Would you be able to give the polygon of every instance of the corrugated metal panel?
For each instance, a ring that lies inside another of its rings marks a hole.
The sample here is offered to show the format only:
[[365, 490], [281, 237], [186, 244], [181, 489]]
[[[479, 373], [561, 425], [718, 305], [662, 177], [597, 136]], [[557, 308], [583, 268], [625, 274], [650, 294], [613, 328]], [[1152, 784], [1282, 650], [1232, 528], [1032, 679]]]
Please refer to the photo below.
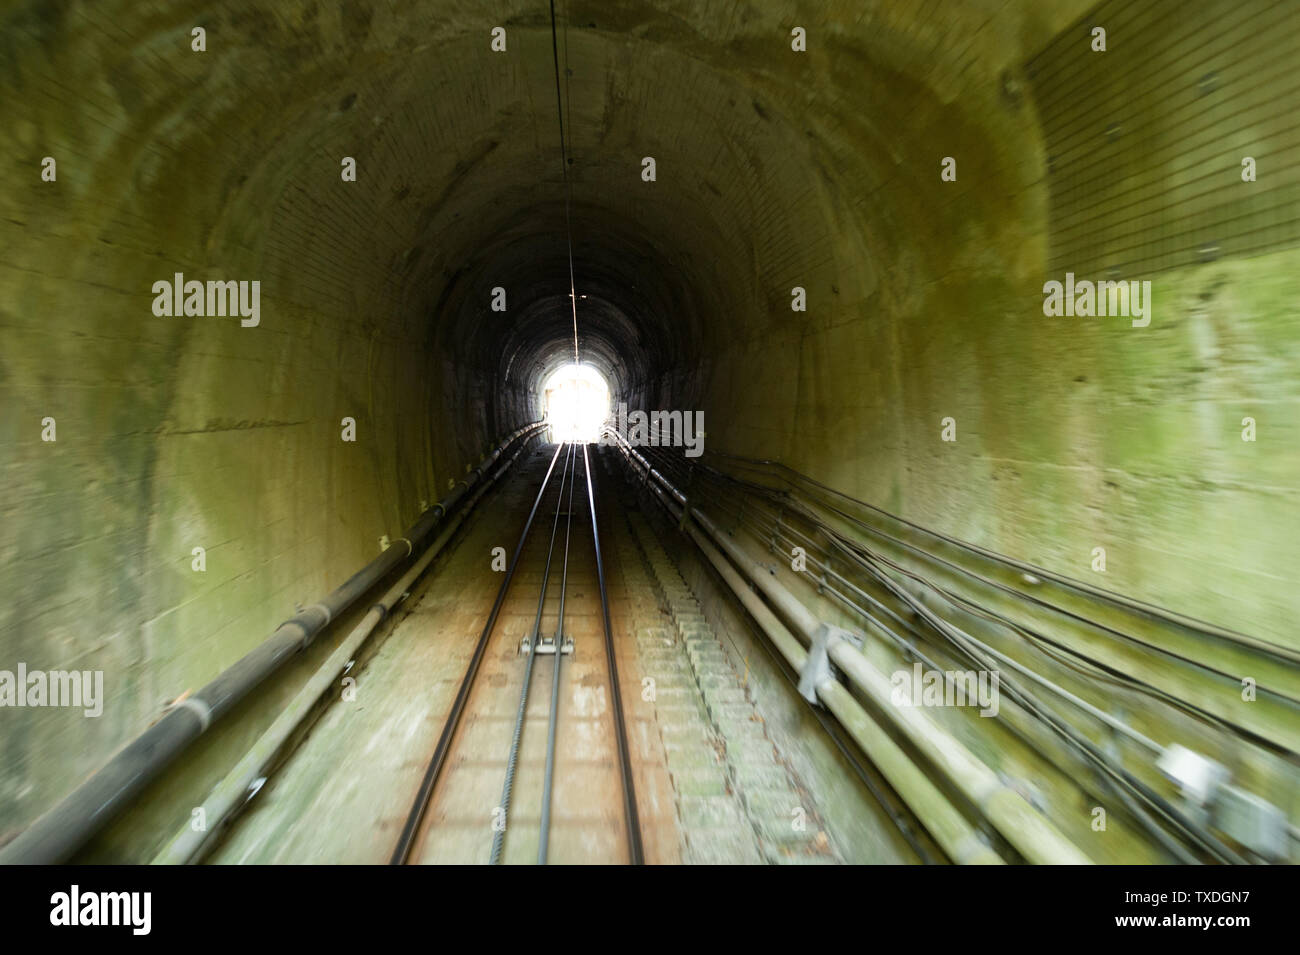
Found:
[[[1111, 0], [1059, 36], [1026, 66], [1046, 140], [1050, 189], [1050, 270], [1131, 277], [1217, 258], [1252, 255], [1300, 244], [1300, 2], [1260, 0]], [[1257, 160], [1257, 182], [1242, 182], [1242, 158]], [[1092, 51], [1092, 29], [1105, 28], [1107, 52]]]

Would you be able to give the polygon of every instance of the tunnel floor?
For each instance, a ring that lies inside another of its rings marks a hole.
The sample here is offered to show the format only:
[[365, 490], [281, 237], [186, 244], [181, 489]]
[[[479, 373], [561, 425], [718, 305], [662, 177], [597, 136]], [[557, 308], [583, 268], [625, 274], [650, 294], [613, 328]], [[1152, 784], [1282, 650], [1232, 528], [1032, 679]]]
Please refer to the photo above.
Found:
[[[800, 772], [791, 762], [792, 741], [766, 726], [765, 703], [789, 708], [795, 699], [787, 687], [754, 685], [745, 658], [748, 636], [714, 630], [661, 545], [655, 529], [627, 495], [598, 497], [612, 620], [646, 863], [710, 863], [908, 861], [888, 834], [889, 821], [860, 800], [837, 795], [840, 806], [824, 807], [814, 794], [843, 788]], [[493, 548], [512, 549], [553, 452], [546, 446], [532, 451], [479, 508], [460, 538], [417, 586], [368, 656], [354, 666], [355, 699], [334, 701], [290, 757], [272, 776], [208, 861], [218, 863], [380, 863], [388, 861], [500, 583], [501, 573], [490, 570]], [[526, 662], [519, 643], [532, 630], [555, 498], [543, 502], [412, 850], [411, 863], [487, 862], [499, 817], [506, 762]], [[564, 627], [575, 649], [563, 658], [549, 861], [560, 863], [626, 863], [628, 859], [590, 524], [575, 502]], [[502, 862], [530, 862], [536, 858], [553, 655], [538, 657], [531, 682]], [[542, 632], [554, 623], [559, 588], [554, 575], [547, 593]], [[826, 820], [828, 807], [854, 820], [851, 831], [839, 832]], [[610, 469], [600, 479], [618, 491], [623, 478]]]

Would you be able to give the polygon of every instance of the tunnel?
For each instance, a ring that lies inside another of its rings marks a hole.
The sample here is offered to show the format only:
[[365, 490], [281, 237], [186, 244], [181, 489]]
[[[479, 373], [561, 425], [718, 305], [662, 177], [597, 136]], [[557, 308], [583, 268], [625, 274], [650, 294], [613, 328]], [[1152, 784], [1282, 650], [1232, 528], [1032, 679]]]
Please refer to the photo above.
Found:
[[[548, 836], [536, 806], [553, 813], [552, 861], [687, 863], [1290, 863], [1300, 852], [1300, 418], [1300, 148], [1295, 125], [1300, 18], [1292, 4], [1253, 0], [862, 2], [312, 0], [136, 3], [15, 0], [0, 15], [4, 169], [0, 295], [0, 862], [358, 862], [429, 861], [531, 861]], [[606, 386], [610, 429], [576, 440], [545, 429], [556, 373], [577, 363]], [[559, 735], [546, 750], [552, 673]]]

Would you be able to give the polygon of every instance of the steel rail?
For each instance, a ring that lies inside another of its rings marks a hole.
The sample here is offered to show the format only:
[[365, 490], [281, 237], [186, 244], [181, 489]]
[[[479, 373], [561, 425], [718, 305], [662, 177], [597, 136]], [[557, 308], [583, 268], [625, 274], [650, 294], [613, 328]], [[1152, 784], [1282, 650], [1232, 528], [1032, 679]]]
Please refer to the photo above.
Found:
[[416, 563], [374, 604], [365, 617], [341, 643], [231, 771], [209, 793], [202, 804], [208, 824], [196, 832], [188, 815], [168, 845], [155, 856], [151, 864], [194, 864], [202, 861], [221, 835], [248, 806], [253, 793], [259, 790], [258, 780], [268, 778], [285, 755], [291, 751], [290, 741], [318, 718], [318, 704], [356, 660], [359, 652], [411, 591], [467, 519], [477, 503], [494, 486], [528, 448], [524, 443], [477, 487], [464, 506], [458, 509]]
[[[925, 846], [916, 831], [925, 831], [925, 826], [886, 777], [873, 767], [869, 770], [867, 764], [846, 737], [845, 730], [821, 709], [814, 706], [809, 709], [845, 760], [923, 864], [937, 864], [948, 860]], [[759, 639], [758, 643], [793, 689], [798, 690], [798, 672], [787, 657], [776, 648], [771, 641]], [[674, 511], [672, 505], [656, 485], [649, 488], [659, 500], [659, 504], [673, 521], [680, 520], [680, 511]], [[715, 566], [714, 570], [725, 584], [729, 582], [722, 569]], [[608, 458], [601, 456], [607, 472], [612, 474]], [[891, 804], [889, 795], [897, 805]], [[897, 618], [902, 625], [907, 623]]]
[[518, 542], [486, 623], [481, 634], [415, 798], [390, 859], [390, 864], [397, 865], [405, 864], [413, 847], [416, 836], [435, 784], [442, 771], [451, 742], [462, 718], [469, 694], [514, 575], [534, 520], [563, 445], [558, 445], [520, 535]]
[[595, 557], [602, 612], [602, 617], [609, 674], [613, 716], [615, 723], [618, 756], [622, 775], [624, 804], [630, 863], [634, 865], [644, 864], [644, 854], [637, 808], [634, 781], [614, 645], [607, 590], [599, 536], [595, 491], [586, 444], [582, 448], [584, 468], [586, 477]]
[[[561, 509], [563, 504], [565, 484], [572, 479], [573, 449], [571, 444], [561, 444], [567, 453], [561, 475], [546, 562], [540, 584], [535, 620], [529, 636], [529, 644], [520, 695], [507, 762], [499, 808], [501, 812], [500, 826], [495, 826], [489, 862], [494, 865], [501, 863], [506, 832], [509, 824], [510, 806], [520, 744], [525, 721], [528, 695], [539, 640]], [[567, 539], [565, 562], [567, 568]]]
[[[847, 642], [841, 641], [828, 644], [828, 656], [857, 687], [878, 703], [893, 725], [976, 807], [1028, 861], [1040, 863], [1090, 863], [1088, 857], [1020, 794], [1004, 784], [994, 772], [962, 743], [916, 708], [891, 706], [891, 680]], [[655, 479], [684, 505], [683, 522], [700, 527], [786, 619], [811, 647], [817, 638], [822, 623], [766, 568], [747, 554], [706, 515], [691, 507], [685, 496], [660, 474]], [[645, 464], [647, 476], [658, 472], [617, 434], [620, 446]]]
[[[847, 688], [832, 680], [817, 688], [817, 697], [868, 756], [907, 809], [948, 858], [958, 864], [1003, 864], [1003, 859], [985, 843], [977, 829], [902, 747], [885, 731]], [[793, 670], [802, 672], [809, 654], [737, 568], [712, 543], [710, 538], [695, 524], [687, 522], [685, 530], [768, 639]], [[684, 511], [657, 482], [645, 486], [675, 521]]]
[[[907, 813], [908, 819], [888, 799], [884, 790], [846, 740], [844, 730], [818, 707], [809, 707], [810, 711], [842, 757], [849, 765], [876, 802], [924, 865], [932, 865], [945, 860], [938, 857], [918, 839], [916, 830], [924, 826], [885, 777], [880, 780]], [[792, 689], [797, 693], [799, 672], [792, 665], [789, 659], [780, 653], [770, 640], [757, 640], [759, 644]], [[725, 584], [727, 579], [716, 565], [714, 570]]]
[[566, 529], [563, 565], [554, 641], [554, 659], [542, 801], [540, 821], [538, 864], [546, 865], [549, 843], [549, 834], [557, 731], [559, 716], [560, 675], [564, 651], [564, 624], [572, 522], [573, 491], [576, 484], [576, 450], [574, 450], [574, 479], [569, 482], [569, 496], [566, 511]]

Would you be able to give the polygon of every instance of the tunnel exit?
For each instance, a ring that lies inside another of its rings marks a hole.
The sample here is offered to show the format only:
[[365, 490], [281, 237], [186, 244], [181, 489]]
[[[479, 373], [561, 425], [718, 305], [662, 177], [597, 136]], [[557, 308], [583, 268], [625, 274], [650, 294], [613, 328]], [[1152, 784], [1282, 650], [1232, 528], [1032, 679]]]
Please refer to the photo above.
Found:
[[551, 439], [555, 441], [596, 442], [600, 437], [601, 429], [610, 412], [609, 388], [603, 376], [591, 365], [568, 364], [558, 369], [547, 378], [543, 386], [542, 404]]

